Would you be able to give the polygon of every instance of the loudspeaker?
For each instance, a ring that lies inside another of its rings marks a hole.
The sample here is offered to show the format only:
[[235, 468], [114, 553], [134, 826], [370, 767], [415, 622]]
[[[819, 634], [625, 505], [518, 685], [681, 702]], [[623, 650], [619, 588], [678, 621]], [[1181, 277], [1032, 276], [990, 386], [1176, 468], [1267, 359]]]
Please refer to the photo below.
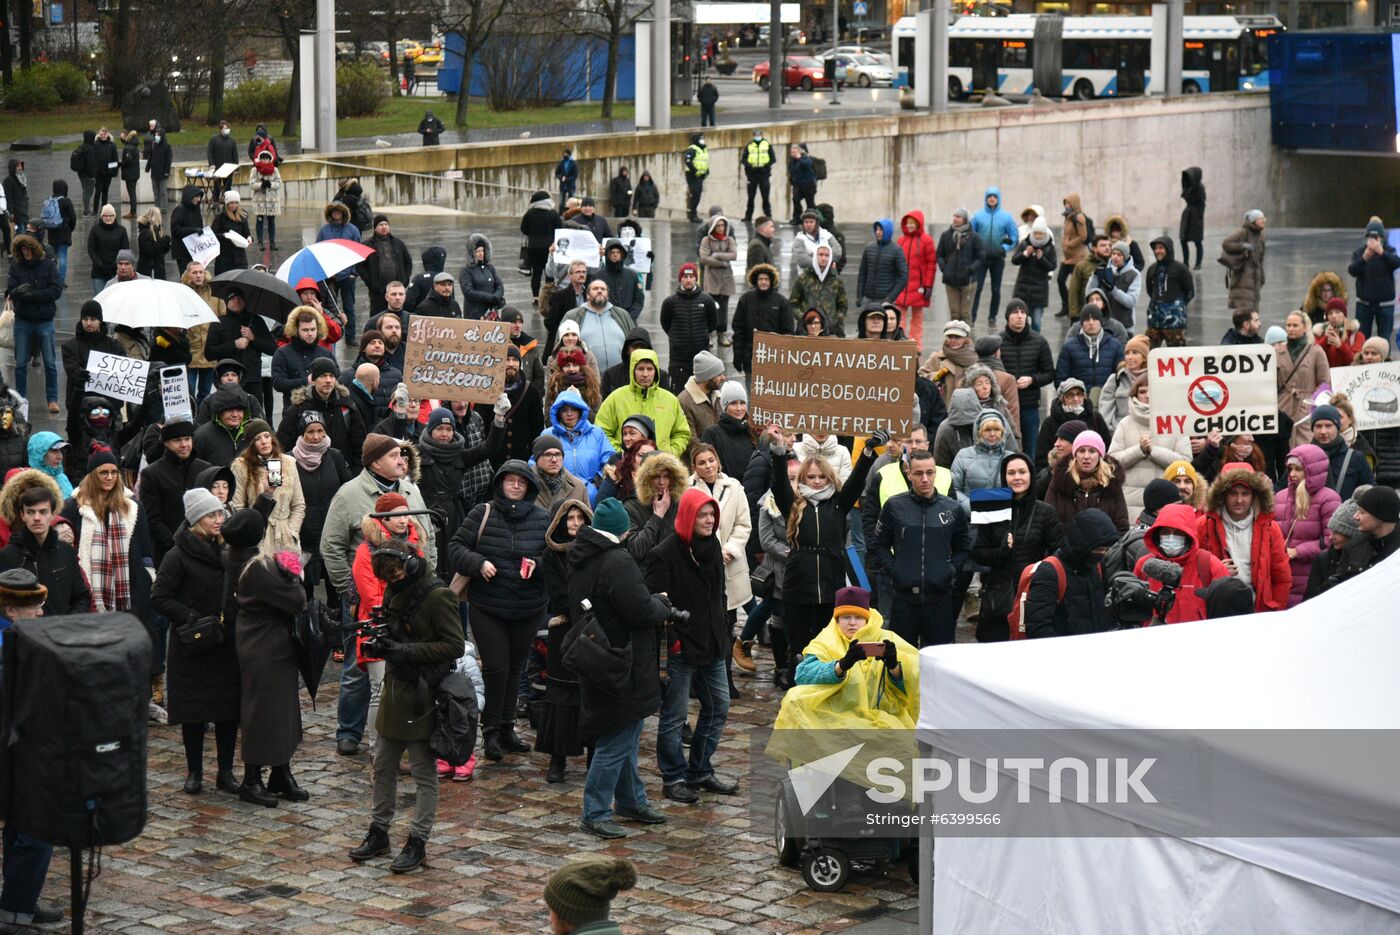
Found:
[[3, 634], [3, 671], [0, 682], [0, 814], [11, 827], [55, 846], [84, 849], [124, 843], [138, 836], [144, 828], [147, 806], [146, 771], [147, 724], [152, 647], [145, 625], [128, 613], [75, 615], [19, 621]]

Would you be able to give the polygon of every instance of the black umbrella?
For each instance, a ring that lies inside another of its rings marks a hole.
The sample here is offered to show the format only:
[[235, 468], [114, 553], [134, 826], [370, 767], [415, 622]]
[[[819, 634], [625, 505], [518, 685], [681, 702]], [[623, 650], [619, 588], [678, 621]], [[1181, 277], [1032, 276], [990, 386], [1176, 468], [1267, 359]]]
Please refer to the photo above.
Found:
[[339, 638], [340, 630], [339, 623], [333, 620], [325, 605], [314, 597], [308, 600], [305, 610], [295, 617], [292, 635], [296, 646], [297, 665], [314, 707], [317, 692], [334, 640]]
[[213, 295], [227, 300], [228, 291], [237, 286], [242, 292], [250, 312], [284, 324], [292, 309], [301, 304], [300, 299], [289, 284], [268, 273], [247, 269], [238, 269], [219, 274], [209, 283]]

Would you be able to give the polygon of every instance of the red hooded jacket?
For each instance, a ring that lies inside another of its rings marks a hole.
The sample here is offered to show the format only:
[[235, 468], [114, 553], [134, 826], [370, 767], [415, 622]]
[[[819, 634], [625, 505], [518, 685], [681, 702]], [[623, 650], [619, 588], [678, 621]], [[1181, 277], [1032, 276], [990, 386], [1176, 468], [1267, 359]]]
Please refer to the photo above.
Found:
[[1229, 557], [1228, 539], [1220, 512], [1225, 509], [1225, 494], [1231, 487], [1242, 483], [1250, 487], [1254, 494], [1256, 514], [1253, 525], [1250, 552], [1250, 570], [1252, 586], [1255, 592], [1255, 611], [1260, 612], [1286, 609], [1288, 605], [1292, 574], [1282, 531], [1275, 520], [1273, 489], [1267, 478], [1247, 463], [1235, 462], [1225, 465], [1207, 494], [1207, 512], [1197, 520], [1198, 546], [1223, 560]]
[[[1231, 573], [1217, 557], [1198, 548], [1196, 515], [1192, 507], [1182, 504], [1172, 504], [1163, 508], [1143, 540], [1148, 551], [1135, 565], [1134, 574], [1148, 582], [1153, 592], [1161, 590], [1161, 583], [1146, 576], [1142, 570], [1147, 559], [1153, 557], [1173, 562], [1182, 568], [1182, 579], [1176, 590], [1176, 601], [1166, 619], [1167, 624], [1207, 619], [1205, 601], [1195, 594], [1196, 589], [1207, 585], [1218, 578], [1229, 577]], [[1160, 549], [1157, 540], [1160, 533], [1167, 528], [1184, 534], [1188, 543], [1186, 552], [1175, 558], [1166, 556]]]
[[[936, 256], [936, 246], [931, 236], [926, 232], [923, 211], [913, 210], [902, 217], [900, 224], [900, 236], [898, 242], [905, 255], [908, 269], [907, 285], [895, 302], [901, 308], [925, 308], [930, 306], [937, 267]], [[905, 232], [905, 223], [912, 218], [917, 226], [915, 233], [911, 235]], [[928, 294], [920, 294], [920, 288], [926, 289]]]

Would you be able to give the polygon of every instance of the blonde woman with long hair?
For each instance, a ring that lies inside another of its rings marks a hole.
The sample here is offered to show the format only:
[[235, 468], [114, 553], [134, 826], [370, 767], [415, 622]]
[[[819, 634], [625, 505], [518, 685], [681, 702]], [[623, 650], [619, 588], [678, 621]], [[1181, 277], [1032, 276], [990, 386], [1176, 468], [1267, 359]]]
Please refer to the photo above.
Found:
[[171, 237], [163, 232], [161, 209], [153, 206], [143, 213], [138, 222], [138, 259], [137, 270], [139, 274], [162, 280], [166, 279], [166, 256], [171, 250]]
[[1057, 512], [1066, 528], [1077, 514], [1086, 509], [1097, 508], [1108, 515], [1120, 533], [1127, 532], [1129, 522], [1123, 488], [1125, 475], [1117, 462], [1107, 455], [1104, 440], [1097, 432], [1088, 429], [1076, 436], [1069, 456], [1060, 458], [1053, 467], [1045, 499]]
[[1338, 493], [1326, 485], [1330, 460], [1321, 448], [1312, 444], [1304, 444], [1291, 449], [1285, 462], [1288, 481], [1287, 489], [1276, 496], [1276, 520], [1283, 533], [1291, 570], [1289, 606], [1294, 606], [1303, 600], [1313, 563], [1330, 545], [1329, 521], [1341, 503]]
[[300, 534], [306, 508], [296, 461], [290, 456], [283, 454], [279, 443], [269, 424], [260, 418], [248, 423], [245, 432], [248, 442], [247, 446], [234, 460], [231, 467], [235, 480], [234, 494], [229, 505], [231, 510], [254, 506], [259, 497], [264, 494], [272, 497], [276, 504], [267, 516], [266, 531], [259, 545], [259, 554], [266, 556], [288, 551], [301, 554]]

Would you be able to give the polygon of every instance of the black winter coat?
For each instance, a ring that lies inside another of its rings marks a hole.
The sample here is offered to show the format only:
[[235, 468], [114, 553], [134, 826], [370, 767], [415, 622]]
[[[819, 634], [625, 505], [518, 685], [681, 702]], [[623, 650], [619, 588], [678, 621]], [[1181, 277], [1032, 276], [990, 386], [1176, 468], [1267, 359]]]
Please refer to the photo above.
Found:
[[[57, 310], [56, 301], [61, 297], [64, 287], [54, 260], [42, 256], [35, 260], [26, 262], [11, 259], [4, 293], [13, 299], [15, 318], [31, 322], [50, 322], [54, 320]], [[29, 286], [24, 295], [14, 294], [23, 286]]]
[[1026, 303], [1029, 308], [1046, 308], [1049, 303], [1050, 279], [1057, 266], [1057, 254], [1053, 241], [1048, 241], [1040, 250], [1040, 255], [1027, 257], [1024, 252], [1029, 248], [1035, 248], [1028, 238], [1024, 238], [1016, 247], [1010, 258], [1010, 263], [1018, 268], [1012, 294]]
[[711, 334], [718, 329], [718, 307], [713, 298], [698, 287], [689, 293], [678, 290], [664, 300], [660, 313], [661, 327], [670, 340], [671, 359], [688, 361], [699, 351], [708, 348]]
[[1356, 279], [1356, 296], [1358, 300], [1370, 304], [1393, 303], [1397, 299], [1394, 278], [1395, 269], [1400, 268], [1400, 256], [1393, 247], [1386, 243], [1382, 255], [1364, 259], [1365, 246], [1358, 247], [1353, 253], [1347, 272]]
[[645, 561], [647, 587], [654, 593], [665, 593], [675, 608], [689, 612], [690, 619], [674, 623], [671, 630], [680, 641], [685, 660], [692, 665], [707, 665], [726, 657], [729, 652], [729, 631], [725, 595], [725, 575], [722, 550], [712, 536], [708, 559], [700, 562], [679, 535], [671, 535], [649, 553]]
[[42, 546], [22, 523], [12, 530], [10, 541], [0, 552], [0, 571], [23, 567], [32, 572], [48, 590], [43, 608], [45, 616], [55, 616], [73, 613], [87, 613], [92, 611], [91, 593], [85, 576], [80, 567], [75, 549], [61, 540], [56, 531], [51, 529]]
[[[210, 360], [234, 359], [243, 365], [245, 375], [242, 387], [256, 396], [262, 384], [261, 371], [261, 359], [264, 354], [271, 355], [277, 352], [276, 342], [261, 316], [247, 314], [245, 308], [245, 314], [237, 315], [231, 311], [210, 326], [206, 336], [205, 357]], [[254, 339], [241, 351], [235, 343], [241, 336], [241, 328], [245, 325], [251, 329]], [[289, 450], [290, 446], [284, 442], [284, 450]]]
[[[834, 601], [836, 591], [845, 585], [847, 567], [845, 550], [848, 514], [860, 496], [875, 458], [873, 446], [866, 446], [841, 490], [827, 500], [808, 503], [802, 513], [786, 566], [783, 591], [784, 601], [799, 604], [825, 604]], [[781, 515], [789, 517], [797, 495], [787, 480], [786, 455], [774, 453], [771, 457], [769, 488]]]
[[1027, 594], [1024, 616], [1026, 637], [1033, 638], [1100, 632], [1117, 628], [1104, 606], [1105, 588], [1099, 564], [1089, 555], [1093, 548], [1110, 545], [1120, 537], [1117, 528], [1104, 514], [1094, 511], [1077, 516], [1065, 529], [1063, 544], [1055, 553], [1064, 565], [1066, 576], [1066, 587], [1062, 601], [1058, 595], [1058, 575], [1050, 564], [1044, 563], [1034, 572]]
[[96, 131], [88, 130], [83, 132], [83, 142], [75, 152], [69, 167], [75, 171], [79, 178], [95, 178], [97, 172]]
[[227, 163], [240, 164], [239, 147], [231, 135], [225, 136], [220, 132], [212, 136], [207, 144], [206, 155], [209, 165], [216, 168]]
[[1182, 242], [1202, 242], [1204, 234], [1204, 215], [1206, 203], [1206, 190], [1201, 180], [1202, 173], [1200, 168], [1193, 167], [1185, 170], [1181, 173], [1182, 198], [1186, 203], [1180, 219], [1179, 238]]
[[[936, 493], [930, 498], [923, 498], [910, 491], [896, 495], [883, 504], [870, 548], [878, 551], [882, 557], [893, 551], [888, 567], [895, 593], [918, 602], [951, 594], [956, 573], [965, 564], [972, 545], [972, 536], [967, 516], [956, 500]], [[783, 593], [787, 593], [790, 577], [785, 580]]]
[[134, 182], [139, 180], [141, 173], [141, 166], [140, 145], [138, 137], [133, 137], [123, 145], [120, 161], [120, 175], [123, 181]]
[[[223, 235], [229, 232], [234, 232], [247, 239], [252, 240], [252, 233], [246, 216], [241, 211], [238, 218], [230, 218], [226, 211], [220, 211], [210, 224], [211, 231], [219, 236], [220, 251], [214, 262], [215, 275], [235, 269], [243, 269], [248, 267], [247, 248], [237, 246]], [[257, 371], [250, 370], [249, 372], [260, 372], [260, 365]]]
[[423, 316], [457, 318], [463, 318], [462, 308], [454, 298], [444, 298], [435, 291], [431, 291], [419, 302], [415, 309], [415, 313]]
[[462, 435], [455, 435], [453, 445], [442, 446], [424, 434], [415, 441], [421, 455], [418, 487], [427, 507], [442, 514], [445, 521], [440, 527], [435, 516], [434, 523], [437, 528], [438, 575], [447, 581], [452, 577], [448, 537], [461, 528], [467, 513], [475, 504], [467, 503], [464, 497], [463, 479], [468, 470], [488, 459], [490, 452], [500, 447], [502, 430], [492, 421], [490, 436], [480, 444], [468, 448]]
[[152, 596], [153, 607], [170, 621], [171, 631], [168, 639], [167, 708], [171, 724], [237, 721], [240, 716], [240, 673], [233, 626], [226, 621], [222, 642], [212, 649], [189, 651], [178, 637], [176, 627], [222, 613], [225, 593], [223, 564], [220, 546], [196, 536], [187, 525], [180, 525], [173, 547], [161, 562]]
[[534, 250], [546, 250], [553, 242], [554, 231], [564, 226], [562, 218], [550, 201], [549, 207], [535, 206], [526, 211], [521, 221], [520, 232], [527, 238], [527, 248]]
[[184, 520], [183, 494], [197, 486], [197, 477], [213, 465], [194, 456], [181, 462], [167, 448], [160, 459], [148, 465], [140, 474], [139, 492], [141, 511], [145, 515], [153, 542], [155, 560], [158, 567], [172, 546], [176, 531]]
[[588, 526], [581, 529], [569, 551], [568, 592], [572, 621], [583, 620], [582, 600], [590, 601], [593, 613], [613, 647], [632, 647], [628, 691], [620, 698], [598, 690], [585, 680], [580, 681], [580, 726], [588, 737], [596, 739], [626, 727], [659, 711], [662, 697], [659, 667], [658, 629], [669, 614], [668, 601], [650, 592], [639, 566], [622, 546]]
[[200, 196], [200, 190], [194, 185], [184, 187], [179, 205], [171, 212], [169, 229], [172, 241], [172, 253], [181, 276], [192, 258], [183, 243], [185, 237], [202, 231], [204, 223], [200, 208], [194, 204], [194, 199]]
[[[493, 449], [492, 462], [498, 464], [507, 459], [515, 459], [528, 462], [533, 456], [533, 443], [544, 431], [544, 409], [542, 396], [532, 384], [522, 379], [519, 387], [506, 393], [512, 404], [512, 409], [508, 411], [503, 434]], [[485, 425], [491, 425], [494, 419], [493, 406], [483, 403], [474, 407]]]
[[130, 247], [129, 235], [126, 227], [118, 220], [109, 225], [98, 219], [90, 229], [87, 241], [87, 252], [91, 265], [91, 278], [110, 279], [116, 275], [117, 254], [122, 250]]
[[[531, 480], [524, 500], [508, 501], [500, 488], [507, 470], [504, 465], [493, 480], [494, 495], [491, 502], [474, 507], [452, 538], [449, 547], [453, 571], [473, 578], [470, 596], [471, 603], [490, 613], [507, 617], [523, 626], [535, 627], [538, 622], [535, 618], [546, 609], [547, 597], [542, 578], [532, 575], [528, 580], [521, 577], [521, 559], [526, 558], [539, 562], [545, 549], [545, 533], [549, 524], [549, 515], [533, 501], [538, 494], [538, 485]], [[488, 560], [496, 567], [496, 573], [489, 581], [481, 576], [482, 565]], [[522, 462], [518, 462], [509, 473], [530, 469]], [[483, 516], [489, 508], [485, 526], [481, 525]]]
[[[1085, 422], [1089, 429], [1099, 434], [1106, 442], [1112, 439], [1112, 431], [1107, 426], [1097, 407], [1090, 405], [1087, 400], [1082, 413], [1070, 414], [1065, 412], [1059, 398], [1051, 402], [1049, 413], [1042, 422], [1040, 427], [1035, 454], [1035, 467], [1039, 470], [1048, 466], [1048, 453], [1053, 448], [1056, 433], [1065, 422], [1078, 420]], [[1003, 361], [1005, 364], [1006, 348], [1003, 344]]]
[[753, 288], [743, 294], [737, 302], [732, 320], [732, 326], [734, 347], [733, 356], [736, 367], [745, 373], [751, 372], [754, 332], [761, 331], [784, 335], [793, 334], [796, 329], [794, 310], [788, 300], [775, 288], [764, 290]]
[[[1063, 525], [1056, 511], [1046, 503], [1034, 499], [1033, 491], [1024, 496], [1013, 501], [1011, 521], [977, 526], [977, 537], [973, 552], [975, 562], [990, 569], [983, 573], [983, 598], [977, 626], [977, 639], [982, 642], [1009, 640], [1007, 616], [1011, 609], [1023, 569], [1059, 549], [1064, 539]], [[1013, 538], [1013, 546], [1007, 547], [1006, 540], [1009, 533]]]
[[415, 311], [422, 300], [433, 291], [432, 280], [436, 273], [444, 271], [447, 253], [441, 246], [433, 245], [424, 249], [420, 255], [424, 271], [415, 275], [410, 283], [406, 283], [407, 289], [404, 312], [411, 313]]
[[319, 552], [320, 539], [331, 501], [342, 486], [350, 481], [353, 477], [342, 451], [332, 446], [323, 455], [316, 471], [308, 471], [298, 463], [298, 473], [305, 504], [305, 513], [300, 533], [302, 549], [313, 554]]
[[[94, 177], [98, 179], [112, 178], [117, 175], [118, 168], [112, 168], [112, 164], [120, 162], [119, 153], [115, 141], [109, 137], [107, 140], [94, 140], [92, 152], [92, 165]], [[97, 209], [100, 210], [101, 205], [96, 205]]]
[[291, 404], [285, 407], [276, 433], [283, 450], [289, 452], [300, 434], [301, 414], [306, 411], [320, 412], [325, 418], [325, 427], [334, 448], [347, 455], [347, 462], [359, 462], [367, 430], [358, 410], [345, 387], [337, 385], [330, 400], [322, 400], [309, 384], [291, 393]]
[[937, 248], [937, 262], [946, 286], [961, 287], [976, 281], [979, 273], [985, 265], [985, 248], [981, 237], [974, 232], [969, 224], [960, 249], [955, 248], [956, 235], [953, 229], [945, 230], [940, 237]]
[[616, 217], [625, 217], [629, 214], [633, 191], [631, 181], [629, 177], [620, 173], [611, 180], [609, 187], [609, 196], [611, 204], [612, 214]]
[[601, 267], [595, 271], [590, 271], [590, 279], [595, 278], [607, 283], [609, 291], [609, 301], [614, 305], [627, 311], [634, 321], [640, 317], [645, 301], [645, 291], [638, 285], [638, 275], [634, 269], [623, 262], [614, 262], [606, 259]]
[[138, 256], [137, 273], [157, 279], [166, 279], [165, 255], [171, 251], [171, 239], [169, 235], [156, 236], [149, 224], [138, 224]]
[[360, 272], [370, 293], [382, 297], [389, 283], [395, 281], [408, 284], [412, 277], [413, 264], [410, 252], [404, 243], [391, 233], [387, 238], [381, 238], [371, 232], [364, 240], [363, 244], [376, 250], [360, 266]]
[[[167, 140], [163, 138], [159, 142], [151, 144], [147, 170], [153, 180], [163, 180], [168, 178], [173, 164], [173, 149]], [[165, 205], [157, 205], [164, 210]]]
[[489, 312], [503, 307], [505, 303], [503, 283], [494, 267], [489, 261], [482, 263], [474, 262], [462, 268], [457, 281], [462, 291], [462, 317], [469, 319], [481, 319]]
[[301, 580], [287, 572], [270, 557], [260, 557], [248, 562], [236, 583], [239, 608], [236, 643], [242, 687], [240, 718], [242, 732], [241, 754], [245, 763], [277, 765], [291, 761], [302, 739], [301, 709], [299, 699], [300, 679], [297, 661], [298, 651], [291, 634], [293, 617], [305, 608], [306, 596]]
[[287, 343], [277, 348], [272, 357], [271, 368], [271, 378], [274, 389], [281, 392], [284, 407], [289, 405], [291, 392], [307, 387], [311, 364], [318, 358], [325, 358], [335, 363], [335, 356], [333, 352], [317, 343], [306, 344], [296, 337]]
[[[705, 429], [700, 440], [715, 447], [718, 452], [722, 472], [731, 478], [743, 479], [756, 449], [755, 444], [750, 433], [750, 423], [745, 420], [739, 420], [725, 413], [721, 413], [716, 424]], [[765, 485], [759, 488], [759, 495], [766, 489]]]
[[1007, 326], [1001, 333], [1001, 363], [1006, 372], [1015, 377], [1030, 376], [1033, 382], [1029, 388], [1017, 389], [1021, 412], [1039, 411], [1041, 389], [1053, 381], [1055, 374], [1055, 360], [1048, 341], [1031, 327], [1028, 318], [1026, 325], [1021, 332], [1013, 332]]

